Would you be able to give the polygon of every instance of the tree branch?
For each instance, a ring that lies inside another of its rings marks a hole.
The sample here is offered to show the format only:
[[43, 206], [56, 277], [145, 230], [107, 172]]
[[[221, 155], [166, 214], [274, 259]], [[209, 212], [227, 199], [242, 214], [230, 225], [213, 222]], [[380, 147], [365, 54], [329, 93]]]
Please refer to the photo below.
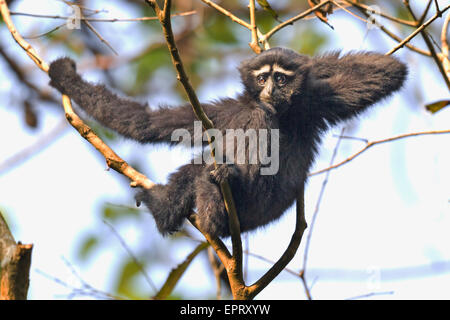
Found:
[[[220, 253], [219, 257], [226, 268], [234, 296], [238, 297], [241, 288], [245, 287], [242, 274], [242, 244], [239, 221], [233, 199], [231, 190], [228, 183], [224, 182], [220, 186], [224, 201], [225, 207], [228, 213], [229, 221], [229, 227], [231, 236], [233, 252], [230, 259], [224, 246], [219, 239], [214, 239], [202, 232], [208, 239], [212, 241], [213, 248], [217, 247]], [[183, 64], [174, 40], [174, 36], [172, 30], [170, 14], [171, 4], [171, 0], [165, 0], [163, 9], [161, 9], [155, 0], [146, 0], [149, 5], [154, 9], [157, 16], [160, 21], [169, 51], [171, 55], [172, 61], [177, 73], [177, 79], [181, 82], [196, 116], [202, 123], [204, 130], [213, 129], [214, 125], [204, 112], [194, 90], [184, 69]], [[195, 217], [191, 217], [190, 220], [195, 222]], [[208, 140], [211, 145], [211, 139], [208, 134]], [[195, 227], [200, 228], [196, 222]], [[217, 168], [217, 163], [213, 163]]]
[[372, 147], [376, 145], [406, 138], [417, 136], [427, 135], [442, 134], [449, 134], [450, 130], [442, 130], [440, 131], [429, 131], [412, 133], [404, 134], [385, 139], [368, 142], [366, 146], [357, 152], [346, 159], [336, 164], [320, 170], [310, 173], [309, 176], [313, 176], [316, 175], [321, 174], [328, 171], [333, 170], [353, 160]]
[[259, 47], [258, 34], [258, 30], [256, 25], [256, 21], [255, 12], [256, 11], [255, 6], [255, 0], [249, 0], [249, 6], [248, 4], [249, 10], [250, 19], [251, 35], [251, 41], [249, 45], [256, 54], [258, 54], [262, 52], [260, 45]]
[[[66, 113], [66, 117], [70, 124], [89, 142], [105, 157], [108, 166], [128, 177], [131, 180], [130, 187], [142, 187], [148, 189], [152, 187], [155, 184], [144, 175], [140, 173], [130, 166], [123, 160], [96, 135], [89, 126], [84, 123], [73, 110], [70, 99], [67, 95], [63, 95], [62, 100], [63, 106]], [[23, 39], [21, 35], [17, 31], [10, 17], [8, 6], [4, 0], [0, 0], [0, 10], [3, 18], [11, 34], [16, 42], [24, 49], [27, 54], [37, 65], [40, 69], [47, 73], [49, 68], [47, 63], [44, 62], [29, 43]]]
[[419, 33], [438, 18], [446, 11], [450, 8], [450, 5], [447, 5], [447, 6], [440, 11], [439, 11], [431, 18], [424, 23], [402, 41], [395, 47], [386, 54], [386, 55], [390, 55], [392, 54], [404, 46], [410, 41]]
[[[387, 35], [394, 40], [398, 42], [402, 42], [402, 38], [401, 38], [393, 33], [384, 26], [378, 23], [377, 24], [377, 25], [380, 29], [382, 31]], [[431, 57], [431, 53], [421, 49], [414, 46], [409, 43], [405, 43], [405, 46], [411, 50], [423, 55]], [[356, 6], [355, 4], [358, 3], [354, 0], [345, 0], [345, 2], [351, 4], [367, 18], [371, 16], [370, 15], [367, 11], [367, 10], [360, 6]]]
[[[450, 8], [450, 5], [449, 5], [441, 11], [440, 11], [436, 2], [436, 15], [420, 26], [423, 27], [420, 31], [422, 37], [430, 51], [431, 55], [439, 69], [440, 73], [441, 73], [448, 88], [450, 91], [450, 78], [447, 74], [443, 64], [437, 53], [429, 36], [425, 30], [426, 24], [430, 24], [432, 22], [436, 19], [442, 17], [442, 13], [446, 10]], [[405, 5], [413, 19], [417, 21], [416, 17], [412, 9], [409, 4], [409, 0], [404, 0]]]
[[31, 257], [33, 246], [32, 244], [21, 244], [20, 242], [16, 243], [5, 220], [0, 211], [0, 300], [26, 300], [29, 284], [29, 273], [31, 262]]
[[303, 18], [314, 12], [324, 6], [333, 1], [331, 0], [326, 0], [311, 8], [290, 19], [285, 21], [285, 22], [279, 24], [272, 29], [264, 35], [261, 37], [260, 41], [267, 41], [277, 32], [285, 27], [289, 25], [292, 25], [294, 22]]

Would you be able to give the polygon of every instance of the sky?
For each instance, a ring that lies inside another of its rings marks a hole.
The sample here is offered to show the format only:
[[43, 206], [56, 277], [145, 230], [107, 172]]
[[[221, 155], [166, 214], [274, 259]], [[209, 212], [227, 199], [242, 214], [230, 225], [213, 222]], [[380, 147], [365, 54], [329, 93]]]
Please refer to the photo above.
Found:
[[[344, 299], [375, 293], [369, 299], [450, 299], [450, 182], [450, 135], [433, 135], [406, 139], [376, 146], [345, 166], [331, 172], [311, 238], [306, 272], [313, 297], [319, 299]], [[67, 127], [56, 141], [26, 162], [0, 175], [0, 209], [6, 213], [16, 240], [34, 244], [29, 299], [65, 299], [71, 291], [42, 274], [50, 275], [76, 287], [81, 285], [79, 278], [102, 291], [111, 289], [110, 277], [114, 274], [117, 262], [127, 254], [117, 239], [112, 234], [110, 243], [87, 264], [78, 263], [76, 252], [80, 237], [91, 231], [110, 232], [97, 213], [104, 200], [133, 206], [132, 198], [123, 179], [118, 174], [107, 170], [103, 158], [71, 128]], [[424, 110], [423, 104], [450, 97], [436, 66], [406, 49], [395, 55], [410, 66], [409, 80], [400, 93], [382, 103], [360, 118], [349, 134], [372, 141], [404, 133], [449, 129], [450, 108], [433, 115]], [[46, 112], [42, 119], [42, 132], [38, 135], [26, 128], [14, 102], [25, 92], [14, 92], [14, 75], [4, 72], [0, 79], [0, 163], [33, 143], [61, 123], [62, 112]], [[328, 49], [388, 51], [394, 44], [375, 29], [367, 32], [354, 20], [341, 13], [330, 18], [335, 29]], [[170, 172], [189, 160], [189, 154], [180, 148], [171, 149], [163, 146], [140, 146], [124, 139], [115, 150], [127, 160], [135, 152], [145, 152], [154, 182], [164, 182]], [[291, 208], [280, 220], [248, 236], [249, 250], [274, 262], [288, 245], [295, 223], [295, 211]], [[175, 289], [188, 297], [197, 298], [215, 295], [214, 278], [206, 276], [204, 260], [197, 259]], [[259, 295], [257, 299], [305, 299], [303, 287], [297, 276], [284, 272]], [[167, 241], [157, 234], [151, 215], [142, 211], [143, 226], [119, 225], [117, 230], [130, 247], [134, 248], [144, 235], [150, 235], [154, 248], [166, 245]], [[170, 270], [183, 260], [197, 244], [187, 239], [173, 248], [167, 263], [147, 271], [154, 282], [160, 287]], [[197, 89], [202, 101], [234, 94], [241, 89], [237, 72]], [[341, 128], [337, 126], [326, 135], [313, 170], [327, 167]], [[24, 0], [16, 7], [16, 11], [52, 14], [65, 12], [58, 2], [49, 1], [45, 4]], [[311, 177], [306, 192], [306, 218], [310, 224], [324, 175]], [[254, 257], [248, 257], [249, 284], [269, 268], [270, 264]], [[336, 160], [342, 160], [365, 146], [361, 141], [343, 139]], [[129, 17], [137, 14], [128, 8], [115, 8], [100, 0], [97, 7], [107, 9], [111, 17]], [[29, 60], [2, 28], [2, 43], [24, 61]], [[298, 271], [303, 263], [305, 238], [289, 269]], [[13, 17], [22, 32], [31, 31], [37, 22], [30, 23], [29, 19]], [[47, 61], [68, 53], [56, 48], [48, 52], [41, 51]], [[166, 96], [148, 97], [152, 105], [172, 99]], [[130, 43], [124, 42], [121, 54], [130, 53]], [[99, 73], [89, 72], [86, 76], [93, 80], [100, 80]], [[328, 27], [319, 25], [320, 31], [329, 32]], [[142, 290], [153, 291], [141, 283]], [[5, 70], [6, 66], [1, 62], [0, 69]], [[39, 81], [47, 81], [44, 74]], [[287, 37], [295, 36], [287, 32]]]

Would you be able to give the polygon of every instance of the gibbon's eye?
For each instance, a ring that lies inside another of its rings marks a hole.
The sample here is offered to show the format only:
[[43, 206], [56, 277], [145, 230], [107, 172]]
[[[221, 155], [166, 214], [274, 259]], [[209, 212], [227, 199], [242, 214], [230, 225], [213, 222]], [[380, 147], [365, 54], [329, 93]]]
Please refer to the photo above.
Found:
[[265, 85], [266, 80], [266, 76], [264, 75], [258, 75], [256, 79], [258, 84], [258, 85], [263, 86]]
[[281, 73], [276, 73], [274, 77], [274, 79], [277, 84], [281, 86], [285, 84], [287, 81], [287, 79], [285, 75]]

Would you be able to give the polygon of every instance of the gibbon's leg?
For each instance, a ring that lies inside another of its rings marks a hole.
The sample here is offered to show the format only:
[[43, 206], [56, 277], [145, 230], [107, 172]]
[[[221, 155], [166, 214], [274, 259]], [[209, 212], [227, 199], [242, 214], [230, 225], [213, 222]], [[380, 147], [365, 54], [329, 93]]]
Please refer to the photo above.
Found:
[[199, 216], [200, 228], [213, 236], [225, 237], [230, 236], [228, 220], [228, 214], [225, 208], [224, 202], [219, 185], [211, 180], [210, 173], [211, 172], [207, 171], [196, 181], [195, 188], [195, 201], [197, 209], [197, 215]]
[[177, 171], [170, 175], [167, 185], [158, 184], [150, 189], [142, 189], [136, 196], [136, 200], [138, 204], [142, 202], [148, 207], [155, 220], [158, 230], [164, 235], [170, 234], [178, 231], [188, 216], [192, 213], [195, 206], [195, 181], [204, 169], [202, 165], [187, 164], [179, 168]]

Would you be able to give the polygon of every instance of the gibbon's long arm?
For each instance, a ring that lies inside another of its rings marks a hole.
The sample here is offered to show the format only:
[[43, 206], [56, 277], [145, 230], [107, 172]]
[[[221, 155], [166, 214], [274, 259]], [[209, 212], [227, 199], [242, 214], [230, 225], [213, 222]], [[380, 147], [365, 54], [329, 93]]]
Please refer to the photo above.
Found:
[[319, 57], [313, 58], [307, 93], [314, 108], [314, 115], [322, 118], [331, 124], [351, 118], [382, 99], [387, 97], [401, 87], [407, 75], [407, 69], [405, 65], [393, 57], [371, 52], [352, 53], [341, 56], [339, 51]]
[[[185, 105], [175, 108], [163, 107], [158, 110], [152, 111], [147, 104], [142, 104], [127, 98], [121, 98], [102, 85], [95, 85], [84, 80], [77, 74], [75, 62], [69, 58], [61, 58], [51, 63], [49, 68], [50, 84], [62, 93], [67, 95], [72, 99], [89, 115], [105, 126], [128, 138], [144, 143], [155, 143], [160, 142], [177, 143], [171, 140], [172, 132], [176, 129], [187, 129], [194, 139], [194, 123], [197, 119], [190, 105]], [[223, 104], [227, 105], [227, 108], [221, 108], [208, 104], [203, 105], [204, 110], [213, 121], [219, 116], [223, 119], [220, 123], [226, 127], [228, 119], [237, 113], [236, 104], [224, 99]]]

